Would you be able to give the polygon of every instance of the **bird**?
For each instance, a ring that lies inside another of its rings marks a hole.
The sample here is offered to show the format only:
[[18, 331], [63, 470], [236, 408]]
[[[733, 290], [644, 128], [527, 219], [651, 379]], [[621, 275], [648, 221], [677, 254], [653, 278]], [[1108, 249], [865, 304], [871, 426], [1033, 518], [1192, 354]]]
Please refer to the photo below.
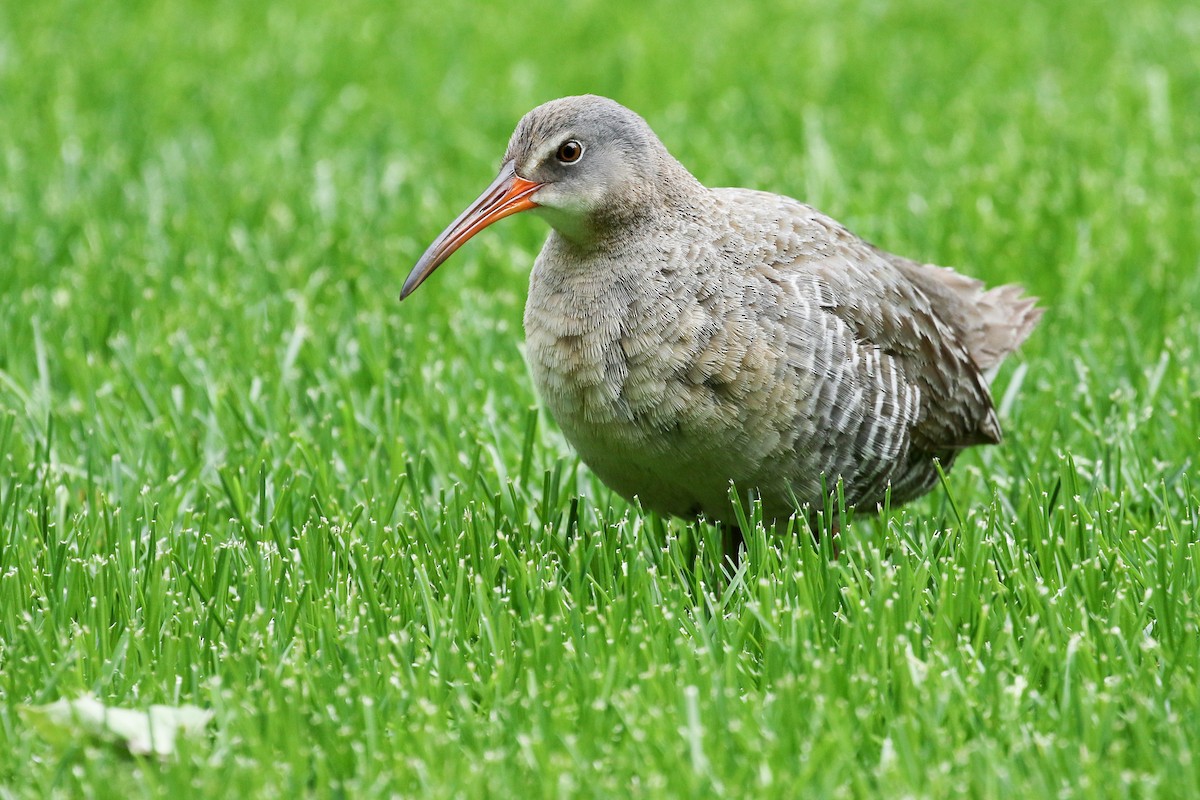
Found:
[[786, 196], [743, 188], [707, 188], [675, 159], [641, 116], [608, 97], [585, 95], [554, 99], [531, 110], [518, 122], [493, 183], [433, 241], [411, 270], [399, 295], [403, 301], [464, 243], [491, 223], [525, 211], [548, 222], [551, 231], [532, 267], [524, 316], [526, 356], [538, 395], [580, 458], [612, 491], [659, 514], [738, 526], [733, 491], [761, 504], [763, 522], [776, 523], [823, 507], [839, 485], [845, 507], [873, 511], [912, 500], [929, 492], [965, 448], [1001, 442], [1001, 430], [989, 387], [990, 375], [1032, 332], [1044, 312], [1019, 284], [989, 289], [976, 278], [885, 252], [809, 205]]

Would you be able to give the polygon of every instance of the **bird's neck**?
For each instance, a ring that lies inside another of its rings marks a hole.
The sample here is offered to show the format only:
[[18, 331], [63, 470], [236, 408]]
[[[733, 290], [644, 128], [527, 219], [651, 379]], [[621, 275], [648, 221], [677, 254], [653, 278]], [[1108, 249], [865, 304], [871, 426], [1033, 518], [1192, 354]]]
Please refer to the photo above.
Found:
[[567, 289], [572, 292], [606, 294], [615, 290], [604, 287], [620, 287], [623, 292], [644, 283], [644, 268], [655, 245], [654, 236], [635, 234], [635, 228], [625, 228], [626, 235], [611, 235], [601, 232], [577, 240], [556, 229], [552, 230], [534, 268], [535, 275], [551, 286]]
[[533, 212], [545, 220], [555, 231], [559, 246], [574, 251], [572, 260], [581, 261], [593, 256], [620, 253], [636, 242], [649, 240], [694, 218], [697, 210], [710, 204], [710, 192], [663, 148], [647, 178], [640, 179], [628, 190], [608, 192], [608, 201], [600, 207], [586, 211], [538, 206]]

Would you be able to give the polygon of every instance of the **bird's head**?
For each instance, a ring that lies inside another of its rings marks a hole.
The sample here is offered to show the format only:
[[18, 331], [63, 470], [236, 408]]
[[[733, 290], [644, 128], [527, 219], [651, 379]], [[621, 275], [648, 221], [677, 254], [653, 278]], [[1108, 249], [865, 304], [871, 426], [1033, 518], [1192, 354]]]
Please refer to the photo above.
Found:
[[541, 105], [525, 115], [515, 129], [496, 179], [466, 210], [437, 237], [411, 271], [400, 294], [403, 300], [468, 239], [494, 222], [521, 211], [533, 210], [567, 239], [584, 247], [644, 214], [662, 193], [665, 173], [680, 169], [642, 118], [609, 98], [586, 95], [559, 99]]

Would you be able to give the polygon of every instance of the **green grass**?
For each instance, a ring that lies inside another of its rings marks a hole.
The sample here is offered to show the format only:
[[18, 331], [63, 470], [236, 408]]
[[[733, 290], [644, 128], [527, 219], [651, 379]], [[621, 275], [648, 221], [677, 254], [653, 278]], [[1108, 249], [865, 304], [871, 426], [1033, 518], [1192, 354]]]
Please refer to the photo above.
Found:
[[[1192, 2], [790, 2], [777, 5], [602, 2], [508, 4], [300, 2], [269, 9], [231, 2], [11, 3], [0, 8], [0, 796], [822, 797], [1190, 797], [1200, 785], [1200, 496], [1196, 461], [1200, 451], [1200, 15]], [[406, 272], [430, 240], [491, 178], [515, 120], [539, 101], [583, 90], [609, 94], [638, 110], [704, 182], [774, 190], [806, 199], [892, 251], [1027, 286], [1050, 308], [1044, 323], [996, 384], [1007, 434], [1004, 446], [970, 452], [930, 498], [849, 527], [837, 562], [803, 535], [753, 536], [741, 571], [722, 577], [715, 529], [646, 516], [606, 490], [576, 459], [535, 399], [519, 351], [526, 274], [545, 228], [518, 217], [476, 238], [402, 307], [396, 298]], [[36, 737], [17, 709], [91, 691], [111, 704], [193, 703], [216, 711], [211, 733], [162, 763], [82, 742], [66, 750]]]

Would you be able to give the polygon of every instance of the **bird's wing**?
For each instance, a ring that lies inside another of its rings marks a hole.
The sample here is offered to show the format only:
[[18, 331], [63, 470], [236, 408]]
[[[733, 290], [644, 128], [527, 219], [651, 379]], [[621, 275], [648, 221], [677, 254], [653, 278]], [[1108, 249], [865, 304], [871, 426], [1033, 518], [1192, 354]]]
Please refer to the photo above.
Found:
[[912, 429], [912, 443], [921, 450], [932, 452], [1000, 441], [1000, 428], [985, 379], [952, 328], [941, 319], [924, 293], [888, 268], [876, 273], [877, 264], [856, 262], [840, 264], [830, 259], [807, 265], [821, 289], [821, 308], [846, 323], [860, 348], [877, 351], [881, 358], [889, 358], [902, 380], [919, 388], [921, 412]]
[[864, 382], [876, 386], [878, 395], [890, 395], [896, 403], [909, 397], [908, 387], [915, 387], [919, 394], [916, 413], [911, 423], [911, 443], [917, 449], [933, 453], [1000, 441], [1000, 429], [986, 380], [955, 329], [939, 313], [929, 296], [882, 253], [830, 218], [794, 200], [780, 197], [771, 221], [779, 230], [777, 256], [767, 262], [776, 279], [791, 284], [796, 292], [811, 299], [829, 318], [825, 327], [831, 336], [852, 336], [844, 348]]

